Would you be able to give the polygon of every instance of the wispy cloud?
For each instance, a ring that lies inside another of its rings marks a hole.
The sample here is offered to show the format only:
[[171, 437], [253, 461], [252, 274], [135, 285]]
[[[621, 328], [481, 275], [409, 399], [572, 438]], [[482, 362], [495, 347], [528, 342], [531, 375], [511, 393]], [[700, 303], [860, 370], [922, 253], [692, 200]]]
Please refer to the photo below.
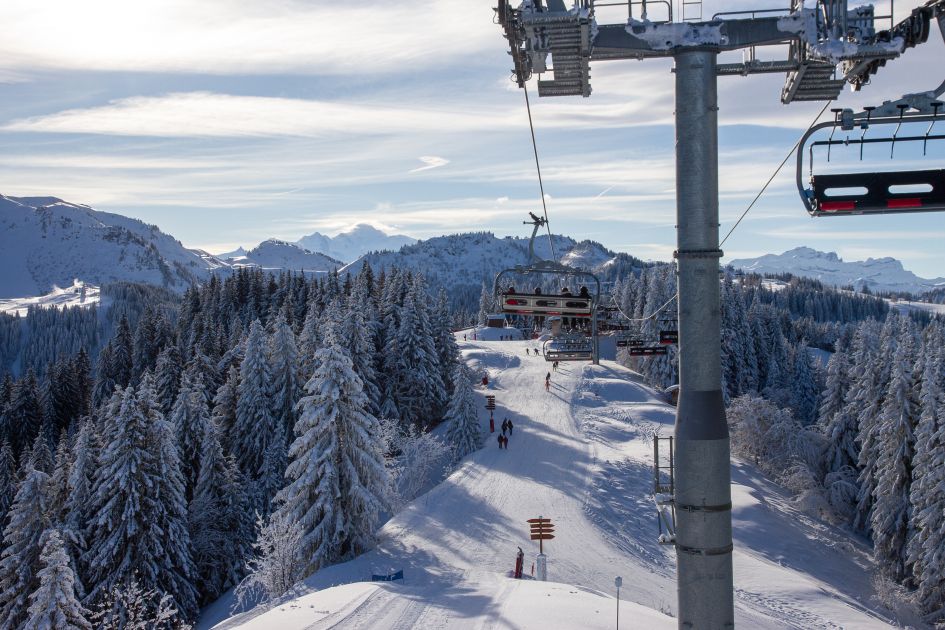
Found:
[[425, 166], [415, 168], [407, 172], [409, 173], [415, 173], [430, 170], [444, 166], [450, 162], [448, 159], [436, 156], [421, 156], [418, 158]]
[[[488, 3], [474, 7], [461, 0], [445, 0], [435, 3], [407, 0], [394, 3], [361, 2], [352, 3], [281, 0], [254, 4], [239, 0], [137, 0], [133, 2], [114, 0], [19, 2], [0, 2], [0, 24], [5, 25], [0, 45], [0, 68], [22, 71], [53, 70], [159, 72], [229, 74], [288, 73], [315, 75], [379, 74], [393, 70], [447, 65], [461, 57], [468, 60], [477, 51], [496, 46], [497, 28], [492, 23]], [[468, 19], [455, 19], [461, 12]]]

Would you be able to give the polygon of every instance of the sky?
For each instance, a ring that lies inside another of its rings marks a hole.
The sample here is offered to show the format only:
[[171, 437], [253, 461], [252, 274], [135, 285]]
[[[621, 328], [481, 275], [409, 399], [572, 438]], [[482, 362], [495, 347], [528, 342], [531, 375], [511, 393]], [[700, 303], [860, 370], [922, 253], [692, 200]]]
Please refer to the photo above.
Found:
[[[510, 60], [489, 0], [330, 2], [326, 0], [148, 0], [124, 1], [6, 0], [0, 6], [0, 193], [8, 196], [53, 196], [152, 222], [187, 245], [218, 253], [273, 237], [293, 241], [315, 231], [332, 235], [360, 221], [418, 238], [465, 231], [528, 236], [522, 220], [541, 205], [523, 94], [510, 80]], [[674, 90], [671, 60], [593, 62], [591, 97], [538, 98], [533, 84], [530, 94], [552, 230], [646, 259], [669, 260], [675, 247]], [[723, 247], [727, 259], [750, 257], [805, 245], [853, 260], [891, 256], [922, 277], [945, 277], [945, 214], [810, 219], [796, 195], [793, 157]], [[720, 197], [721, 233], [726, 234], [824, 104], [780, 104], [783, 74], [719, 79]], [[862, 93], [845, 92], [835, 105], [854, 108], [937, 87], [942, 80], [943, 37], [934, 29], [928, 43], [889, 63]], [[784, 3], [705, 2], [703, 15], [738, 8], [778, 8]], [[895, 5], [896, 19], [903, 19], [918, 2], [902, 0]], [[768, 58], [784, 57], [785, 50], [768, 49]], [[933, 149], [923, 165], [944, 154]]]

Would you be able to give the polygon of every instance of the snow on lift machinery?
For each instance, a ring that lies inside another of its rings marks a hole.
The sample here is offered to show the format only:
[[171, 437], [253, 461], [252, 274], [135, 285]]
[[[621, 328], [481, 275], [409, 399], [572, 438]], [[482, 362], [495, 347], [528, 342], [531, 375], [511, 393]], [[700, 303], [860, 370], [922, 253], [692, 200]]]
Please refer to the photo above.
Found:
[[[591, 325], [590, 338], [585, 334], [563, 333], [545, 343], [543, 348], [546, 361], [579, 360], [589, 360], [599, 363], [597, 331], [596, 304], [600, 301], [601, 283], [593, 273], [567, 266], [557, 262], [540, 259], [534, 252], [534, 243], [538, 230], [546, 224], [546, 220], [530, 212], [531, 220], [522, 223], [534, 227], [529, 243], [527, 265], [502, 270], [495, 277], [494, 292], [504, 314], [509, 315], [548, 317], [557, 316], [570, 319], [589, 320]], [[595, 293], [587, 297], [576, 295], [555, 295], [508, 290], [508, 283], [502, 280], [512, 274], [526, 277], [552, 275], [593, 280]]]
[[[945, 211], [945, 169], [903, 170], [817, 174], [814, 168], [814, 149], [826, 147], [826, 162], [830, 161], [833, 146], [859, 146], [859, 160], [863, 160], [865, 146], [871, 144], [888, 144], [890, 160], [895, 157], [896, 144], [922, 142], [922, 155], [926, 156], [929, 142], [945, 140], [945, 107], [942, 100], [945, 85], [944, 81], [933, 91], [906, 95], [897, 101], [886, 102], [878, 107], [865, 107], [863, 112], [855, 114], [851, 109], [833, 109], [834, 120], [813, 126], [803, 136], [797, 151], [796, 182], [802, 201], [811, 216], [840, 216], [868, 214]], [[924, 134], [899, 135], [903, 125], [927, 124]], [[934, 3], [940, 32], [945, 39], [945, 8], [939, 3]], [[867, 137], [868, 130], [883, 126], [895, 126], [891, 135]], [[814, 134], [827, 128], [831, 130], [828, 139], [807, 143]], [[916, 24], [923, 42], [929, 29], [928, 18]], [[804, 184], [804, 159], [807, 154], [808, 186]], [[839, 129], [846, 136], [841, 139], [833, 138]], [[849, 137], [858, 128], [860, 132], [858, 137]], [[942, 131], [933, 134], [937, 123]]]

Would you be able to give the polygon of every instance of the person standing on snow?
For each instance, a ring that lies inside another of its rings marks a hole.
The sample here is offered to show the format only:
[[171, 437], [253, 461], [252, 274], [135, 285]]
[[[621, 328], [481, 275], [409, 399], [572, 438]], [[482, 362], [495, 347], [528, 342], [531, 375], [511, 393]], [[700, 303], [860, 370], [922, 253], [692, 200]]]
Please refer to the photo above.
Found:
[[505, 437], [501, 434], [500, 433], [497, 437], [498, 445], [500, 449], [500, 451], [503, 447]]
[[507, 418], [505, 419], [504, 419], [501, 425], [502, 436], [503, 434], [503, 437], [508, 429], [509, 422]]
[[505, 422], [507, 423], [507, 427], [509, 432], [509, 435], [511, 435], [513, 430], [513, 424], [511, 420], [506, 418]]

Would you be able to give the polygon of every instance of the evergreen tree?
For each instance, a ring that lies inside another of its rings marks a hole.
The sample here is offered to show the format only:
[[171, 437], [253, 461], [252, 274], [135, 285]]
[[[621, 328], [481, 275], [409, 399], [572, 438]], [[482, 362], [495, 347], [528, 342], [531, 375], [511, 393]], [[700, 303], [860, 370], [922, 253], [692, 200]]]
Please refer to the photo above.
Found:
[[243, 474], [253, 487], [253, 508], [263, 513], [269, 513], [271, 499], [275, 490], [281, 486], [282, 470], [277, 470], [279, 461], [284, 461], [285, 454], [283, 434], [277, 426], [270, 405], [271, 389], [271, 375], [267, 355], [265, 334], [259, 320], [252, 322], [246, 343], [245, 356], [241, 366], [236, 412], [236, 423], [233, 439], [233, 452]]
[[291, 434], [295, 421], [295, 405], [300, 395], [301, 387], [299, 372], [299, 355], [294, 334], [283, 312], [280, 313], [272, 324], [273, 330], [269, 340], [268, 357], [271, 376], [272, 410], [276, 429], [281, 435], [287, 446], [291, 438]]
[[333, 330], [336, 340], [351, 360], [354, 371], [361, 380], [368, 403], [367, 411], [373, 415], [379, 413], [381, 394], [378, 386], [374, 362], [375, 349], [373, 335], [373, 325], [365, 317], [363, 303], [354, 300], [369, 300], [369, 296], [360, 291], [353, 294], [345, 313], [335, 325]]
[[301, 380], [306, 381], [314, 371], [314, 359], [315, 353], [321, 345], [321, 334], [319, 329], [320, 323], [318, 310], [314, 305], [310, 305], [306, 313], [299, 336], [298, 340], [300, 360], [300, 368]]
[[45, 541], [40, 559], [43, 566], [38, 572], [39, 588], [30, 595], [29, 617], [26, 623], [26, 627], [40, 630], [93, 629], [87, 618], [89, 614], [78, 601], [75, 587], [76, 579], [58, 531], [54, 528], [46, 531]]
[[210, 414], [206, 404], [204, 386], [201, 373], [195, 369], [188, 369], [183, 376], [180, 388], [169, 419], [175, 430], [180, 459], [180, 467], [184, 479], [185, 497], [187, 501], [192, 499], [199, 472], [199, 460], [201, 456], [201, 442], [210, 420]]
[[159, 355], [156, 362], [155, 375], [155, 394], [164, 414], [169, 415], [177, 399], [182, 371], [182, 359], [176, 345], [172, 344], [166, 347]]
[[100, 465], [96, 472], [86, 565], [89, 569], [90, 601], [104, 602], [105, 594], [138, 577], [143, 587], [172, 596], [176, 606], [188, 618], [196, 612], [195, 592], [190, 580], [194, 572], [190, 557], [183, 483], [173, 428], [161, 415], [153, 394], [151, 378], [146, 375], [137, 394], [132, 386], [125, 390], [119, 412], [109, 420], [106, 433], [109, 438], [102, 451]]
[[905, 547], [910, 526], [909, 503], [916, 411], [912, 393], [914, 385], [911, 360], [912, 347], [906, 339], [901, 339], [894, 352], [889, 385], [880, 412], [877, 444], [876, 481], [873, 493], [874, 503], [871, 520], [875, 556], [881, 564], [895, 579], [900, 580], [905, 576]]
[[792, 406], [795, 418], [804, 426], [812, 424], [815, 419], [815, 415], [818, 405], [818, 388], [815, 378], [815, 369], [811, 365], [811, 360], [807, 344], [802, 343], [795, 347], [795, 357], [793, 373]]
[[4, 414], [8, 429], [8, 438], [14, 453], [20, 453], [34, 442], [43, 424], [43, 414], [39, 391], [35, 374], [31, 368], [24, 378], [15, 383], [11, 392], [11, 399]]
[[482, 327], [486, 326], [488, 316], [494, 309], [494, 297], [491, 290], [483, 282], [480, 297], [478, 314], [477, 319], [478, 326]]
[[0, 556], [0, 628], [20, 628], [28, 618], [28, 596], [39, 588], [40, 555], [42, 535], [50, 525], [46, 500], [49, 477], [45, 472], [28, 466], [8, 515], [7, 524], [3, 533], [3, 550]]
[[5, 523], [7, 513], [14, 500], [17, 485], [16, 464], [13, 452], [8, 441], [4, 439], [0, 444], [0, 524]]
[[235, 366], [230, 366], [226, 380], [222, 386], [218, 389], [213, 401], [213, 409], [211, 419], [214, 425], [218, 429], [225, 452], [233, 453], [232, 445], [236, 422], [236, 414], [239, 384], [239, 369]]
[[239, 479], [239, 472], [235, 463], [224, 455], [216, 429], [211, 422], [204, 426], [201, 444], [199, 472], [193, 498], [189, 506], [189, 527], [196, 573], [204, 602], [214, 601], [228, 588], [238, 583], [243, 560], [247, 554], [253, 533], [250, 514]]
[[401, 311], [401, 321], [397, 336], [397, 355], [392, 358], [396, 367], [394, 372], [387, 375], [394, 378], [395, 400], [402, 422], [420, 427], [431, 418], [431, 409], [435, 414], [441, 410], [446, 400], [446, 390], [440, 375], [435, 346], [430, 331], [430, 326], [422, 280], [418, 277], [411, 287]]
[[907, 562], [910, 567], [917, 590], [917, 599], [924, 612], [934, 612], [945, 606], [945, 574], [942, 569], [945, 558], [945, 512], [942, 508], [945, 502], [945, 401], [942, 391], [942, 357], [939, 348], [936, 355], [927, 346], [921, 386], [919, 422], [915, 432], [916, 437], [910, 493], [910, 510], [914, 535], [909, 539]]
[[431, 317], [432, 334], [439, 364], [441, 380], [449, 393], [453, 391], [454, 384], [453, 377], [455, 373], [454, 368], [458, 354], [458, 348], [452, 328], [448, 297], [445, 290], [441, 287], [437, 296], [437, 301]]
[[843, 407], [846, 394], [850, 387], [848, 379], [849, 361], [846, 353], [838, 351], [832, 354], [827, 365], [826, 386], [822, 394], [818, 412], [818, 417], [822, 426], [829, 426], [835, 414]]
[[477, 406], [473, 389], [472, 376], [465, 364], [460, 363], [456, 365], [453, 377], [454, 389], [445, 419], [448, 424], [446, 440], [453, 450], [454, 460], [458, 461], [470, 453], [483, 448], [484, 438], [478, 417]]
[[859, 475], [858, 480], [859, 492], [854, 523], [854, 527], [860, 528], [868, 533], [871, 525], [871, 513], [873, 506], [877, 461], [879, 454], [880, 410], [883, 400], [883, 396], [889, 385], [889, 374], [887, 365], [891, 362], [895, 344], [893, 336], [895, 316], [890, 315], [882, 329], [877, 347], [872, 347], [873, 340], [863, 339], [863, 350], [853, 360], [858, 369], [854, 376], [852, 409], [857, 413], [858, 432], [857, 439], [859, 444], [858, 465]]
[[353, 370], [351, 361], [329, 336], [328, 345], [316, 352], [316, 370], [304, 389], [307, 394], [300, 402], [300, 416], [295, 427], [295, 439], [289, 451], [290, 463], [286, 471], [287, 485], [277, 496], [280, 516], [302, 528], [302, 557], [313, 570], [358, 554], [370, 546], [379, 514], [388, 505], [389, 479], [383, 463], [377, 419], [366, 412], [367, 401], [360, 380]]
[[131, 381], [133, 374], [133, 337], [128, 319], [124, 314], [120, 320], [114, 338], [110, 341], [111, 349], [108, 370], [111, 377], [117, 387], [125, 388]]

